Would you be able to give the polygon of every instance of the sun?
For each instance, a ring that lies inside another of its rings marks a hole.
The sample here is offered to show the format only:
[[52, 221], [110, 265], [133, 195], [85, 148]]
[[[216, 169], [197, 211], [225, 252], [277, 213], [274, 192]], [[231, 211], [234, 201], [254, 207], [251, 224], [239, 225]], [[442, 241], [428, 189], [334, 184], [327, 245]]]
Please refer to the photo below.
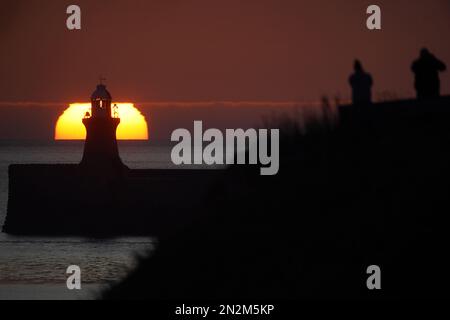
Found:
[[[82, 120], [87, 111], [90, 111], [91, 105], [90, 103], [72, 103], [59, 117], [56, 123], [55, 130], [55, 140], [84, 140], [86, 137], [86, 130], [82, 122]], [[120, 118], [120, 123], [117, 129], [116, 135], [118, 140], [148, 140], [148, 127], [146, 119], [134, 105], [133, 103], [112, 103], [112, 105], [117, 104], [118, 108], [118, 114]]]

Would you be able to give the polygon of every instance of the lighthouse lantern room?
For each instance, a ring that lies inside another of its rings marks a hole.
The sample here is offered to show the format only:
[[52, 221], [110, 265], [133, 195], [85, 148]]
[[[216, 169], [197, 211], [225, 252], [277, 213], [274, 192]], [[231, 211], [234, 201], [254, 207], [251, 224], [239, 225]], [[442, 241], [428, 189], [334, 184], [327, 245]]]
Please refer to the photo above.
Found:
[[96, 89], [91, 96], [91, 114], [85, 117], [82, 121], [86, 129], [86, 139], [84, 149], [83, 157], [81, 165], [103, 171], [106, 170], [110, 171], [125, 168], [119, 156], [116, 137], [116, 130], [120, 122], [120, 118], [118, 117], [117, 110], [114, 110], [114, 116], [112, 116], [111, 107], [112, 98], [105, 85], [101, 83], [97, 85]]

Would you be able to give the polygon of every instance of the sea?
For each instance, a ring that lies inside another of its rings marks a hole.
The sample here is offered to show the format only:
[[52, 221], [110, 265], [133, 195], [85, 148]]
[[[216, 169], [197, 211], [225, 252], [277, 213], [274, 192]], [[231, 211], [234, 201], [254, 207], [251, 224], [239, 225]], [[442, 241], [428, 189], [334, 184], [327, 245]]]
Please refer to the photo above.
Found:
[[[40, 299], [95, 299], [101, 297], [101, 293], [110, 286], [124, 278], [135, 267], [139, 257], [150, 254], [156, 248], [158, 239], [150, 237], [124, 237], [103, 240], [73, 237], [63, 237], [55, 238], [16, 236], [0, 233], [0, 300], [17, 299], [31, 300]], [[3, 225], [6, 216], [8, 193], [8, 165], [13, 164], [50, 163], [77, 163], [81, 160], [84, 141], [0, 141], [0, 225]], [[176, 169], [170, 159], [171, 146], [145, 141], [119, 141], [119, 149], [122, 160], [129, 168], [157, 168]], [[66, 282], [70, 274], [66, 273], [69, 265], [78, 265], [81, 271], [81, 289], [68, 290]]]

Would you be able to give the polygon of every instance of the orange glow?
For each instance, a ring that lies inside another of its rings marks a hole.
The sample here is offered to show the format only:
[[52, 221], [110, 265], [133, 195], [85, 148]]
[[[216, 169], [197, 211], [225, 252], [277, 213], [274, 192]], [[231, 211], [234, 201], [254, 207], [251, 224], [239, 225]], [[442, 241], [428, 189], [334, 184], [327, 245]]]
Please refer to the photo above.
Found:
[[[86, 131], [84, 126], [82, 120], [86, 112], [90, 111], [91, 103], [72, 103], [58, 118], [55, 129], [55, 140], [84, 140], [86, 136]], [[148, 140], [148, 128], [146, 120], [139, 110], [135, 107], [133, 103], [112, 103], [112, 105], [117, 104], [118, 108], [118, 114], [120, 119], [120, 123], [117, 129], [117, 139], [122, 140]]]

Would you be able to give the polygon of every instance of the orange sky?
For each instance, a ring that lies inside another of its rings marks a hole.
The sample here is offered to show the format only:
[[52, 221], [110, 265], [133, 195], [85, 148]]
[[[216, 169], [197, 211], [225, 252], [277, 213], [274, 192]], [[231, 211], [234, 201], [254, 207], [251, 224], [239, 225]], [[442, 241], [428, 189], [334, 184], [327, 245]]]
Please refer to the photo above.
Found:
[[[269, 100], [274, 101], [315, 100], [323, 94], [349, 96], [348, 78], [354, 57], [360, 58], [375, 78], [375, 94], [388, 90], [403, 96], [413, 96], [413, 81], [409, 66], [421, 47], [425, 45], [450, 65], [450, 41], [444, 41], [443, 35], [450, 33], [450, 0], [415, 1], [403, 0], [376, 2], [382, 7], [383, 31], [370, 33], [365, 27], [365, 9], [370, 2], [363, 0], [213, 0], [193, 0], [189, 1], [169, 0], [80, 0], [75, 2], [82, 8], [82, 31], [68, 31], [65, 26], [66, 8], [72, 1], [32, 0], [3, 0], [0, 15], [0, 35], [3, 43], [0, 52], [0, 101], [85, 101], [101, 73], [107, 78], [107, 85], [114, 90], [114, 98], [120, 101], [166, 101]], [[443, 92], [450, 93], [450, 77], [448, 72], [442, 75]]]
[[[149, 121], [151, 139], [166, 139], [174, 128], [191, 126], [193, 120], [204, 120], [206, 125], [219, 128], [253, 126], [275, 110], [284, 110], [278, 102], [318, 101], [322, 95], [339, 96], [343, 101], [351, 95], [347, 81], [354, 58], [359, 58], [374, 78], [374, 98], [380, 98], [389, 92], [401, 97], [414, 97], [413, 77], [409, 67], [424, 45], [450, 66], [450, 42], [443, 36], [450, 33], [450, 0], [415, 1], [403, 0], [380, 0], [376, 2], [382, 9], [382, 31], [370, 32], [365, 27], [367, 0], [189, 0], [76, 0], [82, 11], [82, 31], [66, 30], [66, 8], [73, 1], [33, 0], [4, 0], [0, 12], [0, 139], [53, 139], [55, 122], [68, 104], [77, 101], [88, 101], [100, 75], [107, 78], [106, 83], [115, 101], [129, 101], [134, 103]], [[441, 75], [443, 94], [450, 94], [450, 70]], [[243, 101], [259, 102], [258, 108], [238, 103]]]

